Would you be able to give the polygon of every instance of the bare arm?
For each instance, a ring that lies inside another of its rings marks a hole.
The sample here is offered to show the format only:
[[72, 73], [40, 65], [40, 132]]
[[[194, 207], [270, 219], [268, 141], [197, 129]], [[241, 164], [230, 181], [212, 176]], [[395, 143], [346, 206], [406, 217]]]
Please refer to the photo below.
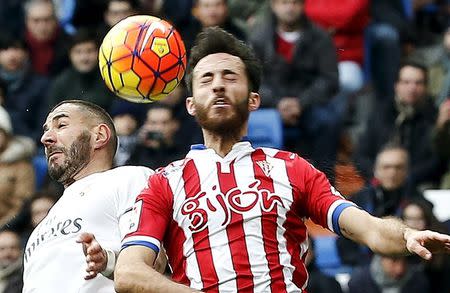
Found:
[[198, 291], [172, 281], [156, 271], [153, 267], [156, 257], [156, 253], [151, 249], [141, 246], [131, 246], [122, 250], [118, 258], [115, 271], [115, 289], [118, 293], [129, 292], [138, 292], [142, 293], [159, 292], [190, 293]]
[[431, 258], [433, 253], [450, 253], [450, 236], [431, 231], [419, 231], [409, 228], [398, 219], [394, 218], [384, 218], [382, 219], [372, 216], [365, 211], [354, 207], [349, 207], [344, 210], [339, 219], [342, 234], [346, 237], [367, 246], [376, 253], [387, 255], [400, 255], [414, 253], [427, 260]]

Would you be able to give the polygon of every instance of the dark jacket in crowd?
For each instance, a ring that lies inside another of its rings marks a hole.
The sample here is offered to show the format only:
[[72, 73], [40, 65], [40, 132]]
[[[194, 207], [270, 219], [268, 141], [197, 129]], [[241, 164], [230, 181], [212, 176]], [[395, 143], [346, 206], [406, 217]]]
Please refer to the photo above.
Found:
[[266, 19], [259, 25], [255, 26], [254, 30], [249, 35], [249, 41], [263, 65], [263, 78], [260, 91], [262, 98], [262, 104], [266, 107], [271, 107], [275, 106], [281, 97], [298, 97], [303, 108], [316, 104], [323, 104], [327, 102], [334, 96], [338, 89], [338, 81], [337, 58], [336, 50], [329, 35], [323, 30], [322, 30], [305, 18], [301, 36], [295, 45], [295, 51], [293, 55], [292, 62], [288, 63], [285, 59], [276, 52], [276, 24], [274, 15], [268, 14]]
[[374, 111], [368, 121], [366, 130], [359, 139], [354, 156], [356, 165], [366, 179], [372, 178], [374, 162], [377, 154], [382, 147], [389, 142], [397, 142], [408, 150], [410, 157], [410, 169], [409, 178], [413, 185], [436, 180], [440, 177], [444, 168], [443, 164], [433, 152], [431, 144], [431, 135], [435, 122], [437, 111], [430, 99], [426, 99], [420, 107], [417, 107], [412, 115], [405, 115], [394, 103], [385, 105], [381, 104]]

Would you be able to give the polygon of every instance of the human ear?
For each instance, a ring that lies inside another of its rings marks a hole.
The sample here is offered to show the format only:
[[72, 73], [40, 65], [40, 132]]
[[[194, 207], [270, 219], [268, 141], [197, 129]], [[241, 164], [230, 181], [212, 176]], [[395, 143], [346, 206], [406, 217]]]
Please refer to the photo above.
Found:
[[95, 136], [94, 149], [100, 149], [107, 145], [111, 138], [111, 131], [109, 127], [105, 124], [100, 124], [96, 127], [95, 132]]
[[190, 97], [186, 98], [186, 107], [187, 111], [191, 116], [195, 116], [196, 112], [195, 106], [193, 101], [193, 97]]
[[257, 110], [260, 106], [261, 99], [259, 94], [255, 92], [250, 92], [248, 102], [248, 107], [249, 111], [253, 111]]

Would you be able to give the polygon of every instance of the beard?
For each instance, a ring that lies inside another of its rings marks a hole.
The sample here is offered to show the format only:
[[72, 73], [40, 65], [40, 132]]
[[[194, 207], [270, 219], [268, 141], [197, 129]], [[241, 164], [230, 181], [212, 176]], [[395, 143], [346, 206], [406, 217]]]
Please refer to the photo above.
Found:
[[70, 182], [77, 173], [89, 163], [91, 147], [90, 143], [91, 135], [88, 131], [83, 131], [75, 140], [68, 149], [64, 147], [57, 147], [48, 150], [50, 154], [55, 150], [63, 152], [65, 159], [61, 165], [50, 165], [49, 163], [48, 170], [49, 176], [53, 179], [65, 185]]
[[243, 124], [247, 121], [249, 116], [248, 103], [248, 99], [244, 99], [241, 103], [231, 105], [233, 111], [226, 111], [229, 112], [225, 115], [223, 115], [219, 118], [212, 118], [208, 116], [209, 112], [212, 111], [210, 107], [204, 106], [197, 104], [196, 107], [196, 115], [195, 117], [198, 124], [204, 129], [220, 136], [231, 137], [235, 137], [240, 135]]

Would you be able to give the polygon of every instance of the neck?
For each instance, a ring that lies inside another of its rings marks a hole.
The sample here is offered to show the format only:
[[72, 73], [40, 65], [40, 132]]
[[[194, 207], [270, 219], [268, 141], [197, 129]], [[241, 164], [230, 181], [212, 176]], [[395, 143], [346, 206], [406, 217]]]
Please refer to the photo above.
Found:
[[300, 25], [300, 23], [290, 24], [278, 23], [277, 29], [282, 32], [292, 32], [299, 31], [301, 30]]
[[72, 176], [69, 178], [64, 182], [62, 182], [64, 186], [64, 188], [66, 188], [76, 181], [80, 180], [90, 175], [97, 173], [103, 172], [112, 168], [112, 162], [108, 159], [98, 159], [93, 158], [77, 172]]
[[230, 152], [234, 144], [240, 141], [246, 132], [244, 127], [238, 131], [225, 135], [212, 132], [208, 130], [203, 129], [203, 133], [204, 141], [205, 146], [214, 150], [219, 156], [224, 157]]

